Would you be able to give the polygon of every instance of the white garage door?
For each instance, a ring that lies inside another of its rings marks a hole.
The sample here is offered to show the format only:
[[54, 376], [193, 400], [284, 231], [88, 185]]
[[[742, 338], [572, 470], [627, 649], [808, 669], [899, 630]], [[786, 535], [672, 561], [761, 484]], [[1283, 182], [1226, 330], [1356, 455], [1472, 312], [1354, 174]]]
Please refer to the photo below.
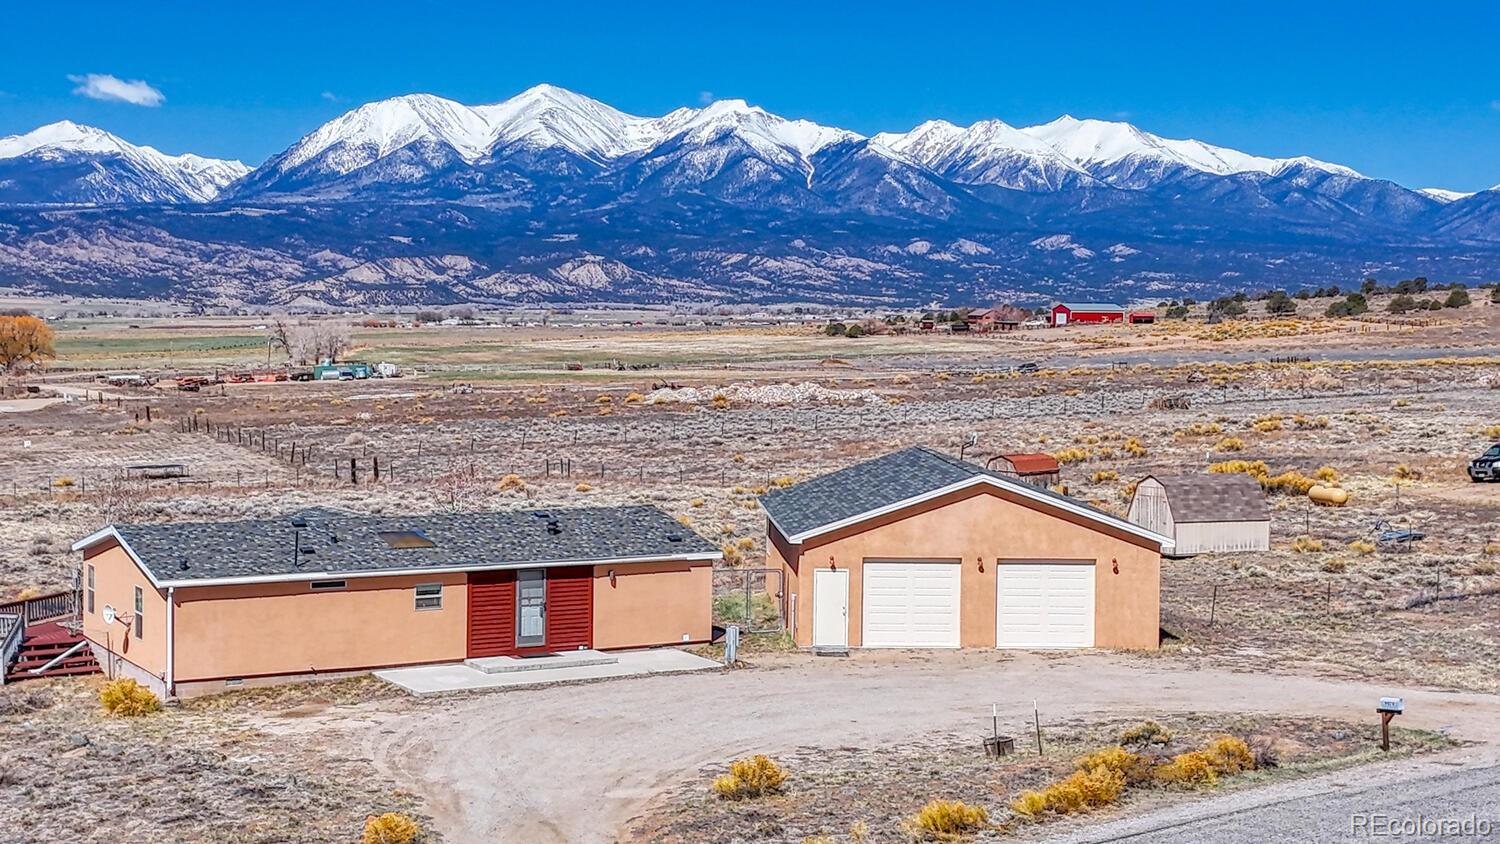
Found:
[[866, 562], [863, 567], [862, 641], [863, 647], [959, 647], [959, 602], [960, 564], [955, 562]]
[[1036, 562], [1032, 563], [1003, 563], [998, 566], [997, 642], [1000, 648], [1065, 648], [1092, 647], [1094, 643], [1095, 595], [1095, 568], [1093, 564]]

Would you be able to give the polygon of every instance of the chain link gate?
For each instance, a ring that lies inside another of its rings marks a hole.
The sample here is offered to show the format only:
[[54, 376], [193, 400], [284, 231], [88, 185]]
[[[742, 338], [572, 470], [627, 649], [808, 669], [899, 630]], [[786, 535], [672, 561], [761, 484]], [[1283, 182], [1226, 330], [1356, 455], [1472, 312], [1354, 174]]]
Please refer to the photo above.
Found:
[[716, 568], [713, 573], [713, 622], [716, 626], [739, 625], [742, 631], [749, 633], [778, 632], [786, 628], [783, 612], [784, 574], [781, 569], [752, 568]]

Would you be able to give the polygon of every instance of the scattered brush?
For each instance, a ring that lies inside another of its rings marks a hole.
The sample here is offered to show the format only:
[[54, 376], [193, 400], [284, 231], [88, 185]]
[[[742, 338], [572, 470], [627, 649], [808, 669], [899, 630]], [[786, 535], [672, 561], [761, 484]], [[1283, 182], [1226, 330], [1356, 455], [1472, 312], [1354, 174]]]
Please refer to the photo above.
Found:
[[1295, 538], [1291, 547], [1294, 552], [1301, 553], [1320, 552], [1324, 548], [1322, 541], [1306, 535], [1302, 535]]
[[1238, 437], [1223, 437], [1214, 447], [1215, 452], [1226, 453], [1239, 452], [1244, 450], [1246, 446], [1245, 441]]
[[903, 824], [907, 832], [916, 840], [952, 840], [962, 835], [980, 830], [988, 823], [988, 812], [982, 807], [969, 805], [957, 800], [936, 799], [927, 804]]
[[121, 678], [108, 683], [100, 690], [100, 702], [107, 714], [122, 717], [139, 717], [159, 711], [161, 707], [159, 698], [148, 688], [129, 678]]
[[402, 813], [390, 813], [367, 817], [360, 844], [413, 844], [421, 839], [421, 828], [413, 819]]
[[732, 800], [751, 799], [780, 792], [787, 777], [786, 771], [765, 755], [757, 755], [732, 761], [728, 773], [715, 779], [712, 784], [712, 791], [723, 799]]

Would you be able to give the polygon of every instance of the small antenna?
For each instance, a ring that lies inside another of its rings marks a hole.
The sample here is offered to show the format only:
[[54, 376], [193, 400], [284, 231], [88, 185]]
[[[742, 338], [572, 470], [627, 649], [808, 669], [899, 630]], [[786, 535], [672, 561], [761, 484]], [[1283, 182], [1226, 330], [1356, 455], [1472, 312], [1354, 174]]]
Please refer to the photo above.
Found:
[[959, 459], [963, 460], [967, 449], [976, 446], [980, 435], [976, 432], [971, 432], [966, 435], [960, 448]]

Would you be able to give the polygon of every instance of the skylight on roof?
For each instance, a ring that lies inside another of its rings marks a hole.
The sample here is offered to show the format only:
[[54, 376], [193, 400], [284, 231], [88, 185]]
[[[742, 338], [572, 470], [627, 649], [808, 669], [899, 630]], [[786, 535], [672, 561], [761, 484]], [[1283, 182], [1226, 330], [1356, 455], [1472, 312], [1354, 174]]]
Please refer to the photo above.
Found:
[[390, 548], [399, 550], [406, 549], [435, 548], [437, 544], [427, 536], [422, 530], [407, 530], [383, 531], [377, 532], [377, 536]]

